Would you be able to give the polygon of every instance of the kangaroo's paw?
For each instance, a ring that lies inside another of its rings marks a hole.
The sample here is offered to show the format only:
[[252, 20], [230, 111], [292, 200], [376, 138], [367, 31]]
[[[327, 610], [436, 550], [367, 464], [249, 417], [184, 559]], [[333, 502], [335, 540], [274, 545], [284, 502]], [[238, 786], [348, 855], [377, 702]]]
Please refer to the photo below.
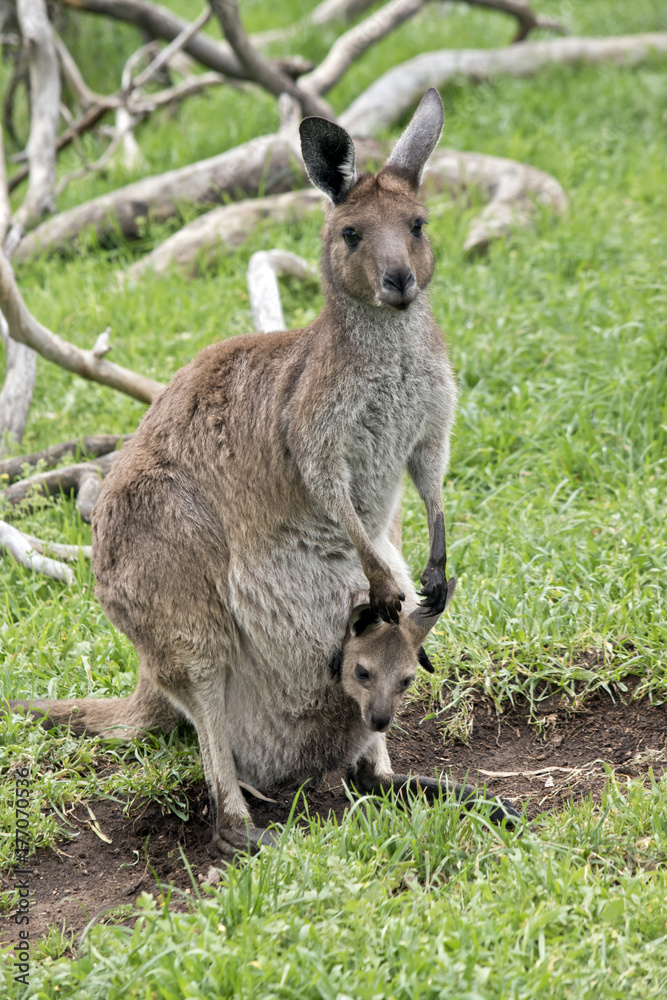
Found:
[[256, 854], [263, 845], [273, 847], [277, 845], [278, 835], [273, 831], [248, 825], [238, 827], [222, 829], [214, 832], [209, 851], [213, 854], [221, 854], [225, 857], [232, 858], [240, 853]]

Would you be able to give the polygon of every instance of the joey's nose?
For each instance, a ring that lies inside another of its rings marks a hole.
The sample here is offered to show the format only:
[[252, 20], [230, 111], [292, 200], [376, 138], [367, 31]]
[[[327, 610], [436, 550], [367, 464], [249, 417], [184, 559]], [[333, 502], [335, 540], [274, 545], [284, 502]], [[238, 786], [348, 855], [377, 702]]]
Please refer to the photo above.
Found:
[[382, 280], [383, 288], [388, 291], [399, 292], [402, 296], [410, 289], [415, 282], [415, 277], [413, 271], [407, 268], [397, 268], [385, 271]]
[[373, 729], [378, 732], [382, 732], [389, 727], [390, 717], [388, 716], [372, 713], [371, 718], [371, 724]]

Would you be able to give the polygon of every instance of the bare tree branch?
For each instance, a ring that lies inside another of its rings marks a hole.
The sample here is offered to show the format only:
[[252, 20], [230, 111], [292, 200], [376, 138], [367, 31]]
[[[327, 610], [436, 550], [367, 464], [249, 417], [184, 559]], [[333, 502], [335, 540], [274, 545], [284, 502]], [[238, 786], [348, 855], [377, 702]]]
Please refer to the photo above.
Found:
[[86, 110], [100, 101], [100, 96], [92, 91], [86, 83], [74, 59], [57, 32], [53, 29], [54, 40], [58, 57], [64, 78], [82, 110]]
[[[176, 38], [187, 27], [187, 23], [165, 8], [145, 0], [58, 0], [59, 5], [104, 15], [136, 25], [153, 37], [164, 39], [169, 42]], [[217, 41], [198, 31], [184, 44], [184, 50], [203, 65], [225, 75], [239, 79], [247, 79], [245, 69], [228, 45]], [[280, 71], [293, 78], [313, 67], [299, 56], [277, 59], [274, 64]]]
[[515, 17], [518, 23], [518, 27], [514, 42], [523, 41], [534, 29], [545, 29], [565, 34], [565, 29], [562, 24], [555, 19], [535, 14], [526, 0], [465, 0], [469, 5], [482, 7], [497, 10]]
[[83, 350], [57, 336], [33, 317], [25, 305], [16, 284], [11, 266], [4, 254], [0, 253], [0, 308], [5, 316], [12, 339], [35, 350], [48, 360], [87, 379], [115, 388], [143, 402], [150, 402], [162, 388], [162, 384], [107, 361], [94, 350], [89, 351]]
[[36, 359], [35, 352], [25, 345], [15, 341], [10, 337], [7, 323], [4, 316], [0, 312], [0, 335], [4, 344], [6, 360], [5, 376], [0, 395], [0, 456], [4, 453], [11, 441], [19, 443], [22, 439], [29, 413], [36, 376]]
[[335, 118], [331, 108], [314, 94], [302, 91], [291, 78], [269, 63], [252, 45], [244, 29], [239, 16], [237, 0], [209, 0], [211, 7], [217, 16], [225, 36], [245, 70], [247, 76], [258, 83], [268, 91], [278, 97], [283, 93], [287, 93], [299, 101], [305, 115], [317, 115], [331, 119]]
[[330, 90], [357, 58], [372, 45], [384, 37], [423, 7], [427, 0], [392, 0], [365, 20], [338, 38], [323, 61], [312, 71], [299, 79], [298, 84], [301, 89], [314, 94], [322, 94]]
[[211, 8], [207, 5], [195, 21], [188, 25], [163, 49], [159, 52], [149, 65], [134, 82], [134, 87], [138, 88], [144, 86], [154, 78], [162, 68], [167, 66], [175, 54], [184, 48], [193, 36], [207, 23], [211, 16]]
[[285, 329], [285, 322], [282, 308], [280, 292], [277, 279], [279, 275], [289, 275], [300, 280], [311, 279], [319, 280], [318, 271], [304, 259], [288, 250], [272, 249], [267, 251], [258, 251], [251, 256], [247, 272], [247, 284], [254, 328], [258, 332], [271, 332]]
[[29, 185], [24, 201], [16, 213], [4, 245], [10, 257], [29, 224], [55, 209], [54, 195], [56, 146], [60, 98], [60, 79], [56, 49], [44, 0], [17, 0], [17, 11], [24, 43], [28, 50], [31, 88], [31, 127], [27, 150], [29, 169]]
[[9, 484], [24, 477], [24, 469], [36, 466], [41, 463], [45, 464], [47, 468], [55, 467], [63, 458], [70, 456], [75, 457], [80, 454], [93, 458], [111, 453], [121, 444], [130, 439], [132, 434], [124, 435], [95, 435], [72, 440], [47, 447], [41, 451], [5, 459], [0, 462], [0, 480], [6, 477]]
[[112, 233], [117, 226], [128, 239], [136, 238], [140, 232], [137, 219], [149, 217], [159, 222], [177, 214], [182, 203], [217, 203], [227, 197], [238, 198], [240, 192], [250, 195], [256, 194], [262, 185], [269, 190], [285, 190], [293, 187], [295, 172], [305, 184], [305, 173], [302, 167], [294, 162], [294, 156], [288, 143], [281, 135], [274, 134], [259, 137], [216, 156], [154, 177], [148, 177], [59, 214], [38, 227], [25, 237], [18, 249], [15, 259], [23, 260], [41, 251], [65, 246], [75, 240], [82, 231], [93, 227], [101, 237]]
[[[7, 322], [4, 315], [0, 312], [0, 335], [4, 344], [6, 359], [5, 376], [0, 396], [0, 456], [5, 450], [10, 438], [19, 443], [23, 435], [31, 403], [36, 375], [36, 356], [30, 348], [11, 339]], [[2, 132], [0, 128], [0, 246], [1, 248], [9, 226], [11, 211], [6, 180], [6, 171]]]
[[70, 586], [74, 583], [74, 576], [71, 570], [63, 563], [44, 556], [36, 552], [32, 538], [5, 522], [0, 520], [0, 546], [10, 553], [17, 562], [36, 572], [61, 581]]
[[64, 544], [43, 540], [31, 535], [26, 535], [27, 540], [33, 549], [40, 554], [54, 556], [63, 561], [77, 561], [81, 556], [90, 561], [92, 558], [92, 546]]
[[464, 78], [481, 81], [505, 74], [518, 77], [531, 76], [544, 66], [553, 63], [568, 65], [580, 63], [593, 64], [604, 62], [637, 64], [647, 58], [652, 51], [667, 52], [667, 32], [602, 38], [570, 38], [524, 43], [497, 49], [479, 50], [444, 50], [425, 53], [393, 68], [379, 78], [353, 102], [339, 118], [339, 123], [354, 136], [370, 136], [379, 134], [410, 109], [429, 86], [440, 87], [453, 78]]
[[548, 207], [558, 215], [566, 213], [568, 203], [564, 191], [554, 177], [536, 168], [512, 160], [483, 154], [438, 149], [430, 158], [424, 176], [425, 189], [445, 189], [453, 193], [466, 191], [471, 186], [478, 187], [489, 202], [469, 226], [464, 247], [465, 252], [485, 249], [492, 240], [508, 234], [518, 228], [528, 228], [532, 223], [539, 206]]
[[58, 496], [62, 494], [68, 495], [72, 493], [77, 495], [83, 484], [93, 477], [99, 482], [108, 474], [119, 452], [114, 451], [99, 457], [95, 462], [83, 462], [32, 475], [5, 488], [0, 495], [0, 499], [11, 506], [22, 504], [32, 496]]
[[257, 224], [263, 219], [269, 217], [275, 222], [301, 218], [308, 212], [319, 208], [323, 197], [313, 188], [308, 188], [262, 198], [252, 198], [213, 209], [189, 223], [131, 266], [123, 276], [134, 281], [147, 271], [160, 275], [174, 265], [189, 271], [206, 270], [222, 247], [230, 251], [238, 248], [250, 235]]

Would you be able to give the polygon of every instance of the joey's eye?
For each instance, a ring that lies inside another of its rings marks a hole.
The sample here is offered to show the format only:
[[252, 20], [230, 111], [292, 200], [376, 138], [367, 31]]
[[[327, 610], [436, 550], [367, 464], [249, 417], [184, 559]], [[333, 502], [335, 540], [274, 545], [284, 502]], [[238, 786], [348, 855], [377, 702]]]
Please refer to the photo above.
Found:
[[408, 688], [414, 679], [414, 677], [410, 676], [403, 679], [403, 688], [406, 689]]
[[347, 227], [342, 231], [342, 235], [347, 245], [352, 247], [356, 245], [361, 240], [361, 236], [351, 227]]
[[411, 231], [413, 235], [418, 236], [422, 236], [422, 228], [425, 224], [425, 220], [417, 218], [414, 223]]
[[370, 677], [369, 671], [364, 668], [361, 664], [357, 664], [355, 670], [355, 674], [358, 679], [363, 681], [369, 679]]

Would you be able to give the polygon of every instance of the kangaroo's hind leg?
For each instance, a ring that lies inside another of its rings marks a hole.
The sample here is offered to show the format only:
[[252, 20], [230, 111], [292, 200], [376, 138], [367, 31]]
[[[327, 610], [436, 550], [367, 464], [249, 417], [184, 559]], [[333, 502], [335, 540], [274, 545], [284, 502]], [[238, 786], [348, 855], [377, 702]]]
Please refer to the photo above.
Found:
[[187, 682], [168, 694], [193, 723], [197, 731], [205, 775], [209, 792], [213, 833], [212, 847], [229, 857], [241, 850], [256, 850], [263, 844], [271, 845], [274, 841], [270, 834], [252, 824], [252, 818], [238, 783], [236, 767], [230, 744], [226, 709], [224, 668], [215, 668], [209, 663], [188, 664]]

